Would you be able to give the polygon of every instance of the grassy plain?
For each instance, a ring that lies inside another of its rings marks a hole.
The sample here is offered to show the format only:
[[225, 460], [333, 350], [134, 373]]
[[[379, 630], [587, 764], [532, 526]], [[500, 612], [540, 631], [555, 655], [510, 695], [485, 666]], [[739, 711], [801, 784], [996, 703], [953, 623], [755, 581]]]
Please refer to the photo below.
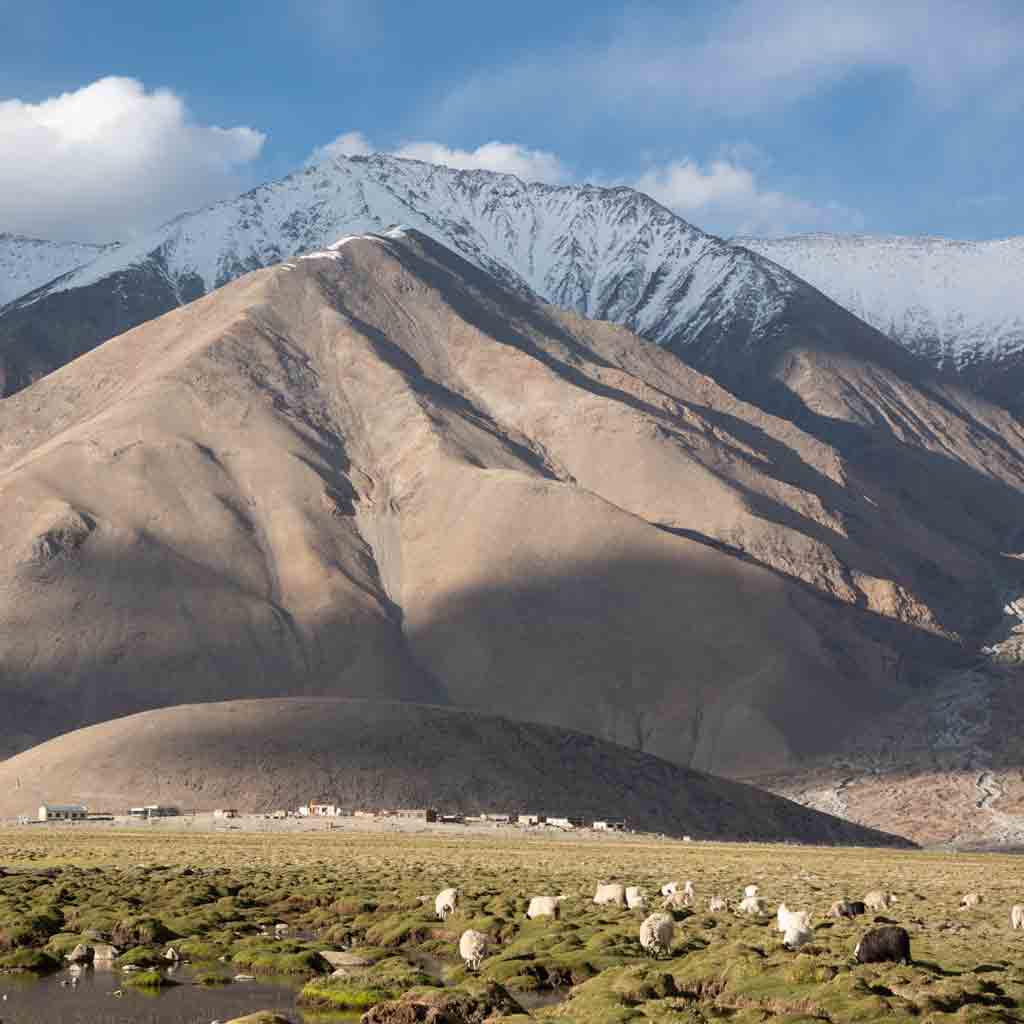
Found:
[[[1024, 932], [1009, 930], [1009, 907], [1024, 900], [1024, 860], [1013, 856], [675, 842], [647, 838], [443, 837], [392, 834], [224, 835], [161, 834], [33, 827], [0, 833], [0, 965], [52, 967], [78, 942], [112, 941], [121, 951], [121, 962], [150, 967], [170, 943], [198, 966], [225, 958], [237, 971], [308, 977], [302, 1002], [321, 1011], [364, 1010], [377, 1004], [375, 1020], [388, 1020], [389, 999], [417, 1000], [444, 1008], [450, 1020], [521, 1019], [515, 1001], [537, 1019], [586, 1022], [668, 1021], [1024, 1021]], [[678, 912], [672, 955], [655, 961], [643, 954], [636, 937], [645, 912], [594, 906], [590, 899], [598, 880], [643, 885], [651, 895], [671, 880], [693, 879], [698, 897], [696, 913]], [[824, 916], [833, 899], [861, 896], [874, 887], [892, 890], [900, 899], [885, 915], [909, 929], [914, 965], [855, 965], [849, 956], [873, 915], [850, 922]], [[738, 900], [745, 885], [754, 883], [770, 903], [814, 911], [814, 944], [797, 954], [784, 950], [773, 916], [758, 920], [705, 912], [710, 895]], [[494, 944], [478, 975], [468, 976], [457, 955], [458, 936], [469, 926], [489, 933]], [[528, 921], [523, 914], [530, 895], [565, 893], [562, 918]], [[463, 892], [455, 916], [442, 923], [433, 916], [433, 894], [452, 884]], [[353, 962], [334, 978], [319, 952], [348, 950]], [[983, 894], [981, 907], [961, 912], [960, 896], [971, 890]], [[288, 925], [287, 934], [274, 937], [277, 924]]]

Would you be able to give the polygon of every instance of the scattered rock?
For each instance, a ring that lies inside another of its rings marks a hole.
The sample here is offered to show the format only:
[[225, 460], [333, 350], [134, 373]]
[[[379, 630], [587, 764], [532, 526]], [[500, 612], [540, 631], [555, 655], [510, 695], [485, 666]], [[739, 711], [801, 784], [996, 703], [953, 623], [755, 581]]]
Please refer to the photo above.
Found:
[[347, 952], [324, 950], [319, 955], [337, 972], [340, 968], [343, 974], [344, 969], [361, 968], [372, 966], [372, 960]]
[[226, 1024], [293, 1024], [290, 1019], [272, 1011], [259, 1011], [252, 1014], [227, 1021]]

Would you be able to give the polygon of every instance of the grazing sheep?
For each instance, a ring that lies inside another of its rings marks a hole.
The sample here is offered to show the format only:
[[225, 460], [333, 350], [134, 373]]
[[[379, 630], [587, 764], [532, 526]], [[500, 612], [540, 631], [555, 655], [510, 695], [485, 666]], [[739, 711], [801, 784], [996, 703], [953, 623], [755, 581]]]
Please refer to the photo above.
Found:
[[1024, 929], [1024, 905], [1018, 904], [1011, 907], [1011, 927], [1013, 930]]
[[463, 932], [459, 942], [459, 952], [468, 969], [474, 971], [478, 970], [482, 961], [487, 956], [489, 937], [484, 933], [473, 929], [469, 929]]
[[674, 935], [674, 921], [670, 915], [662, 912], [656, 912], [645, 919], [640, 926], [639, 940], [642, 948], [654, 957], [669, 953]]
[[834, 902], [829, 909], [828, 915], [832, 917], [839, 917], [852, 918], [859, 915], [864, 914], [866, 910], [865, 905], [862, 901], [850, 901], [845, 899]]
[[766, 904], [763, 898], [755, 896], [746, 896], [738, 905], [737, 912], [749, 915], [762, 915], [766, 913]]
[[687, 909], [690, 905], [687, 900], [685, 894], [677, 891], [665, 897], [662, 902], [662, 909], [668, 911], [679, 911]]
[[759, 894], [759, 887], [756, 885], [747, 885], [744, 890], [744, 897], [757, 897]]
[[534, 896], [530, 900], [525, 916], [530, 919], [548, 916], [560, 919], [560, 903], [566, 897], [562, 896], [555, 897], [549, 896]]
[[443, 921], [454, 912], [457, 900], [458, 890], [454, 888], [446, 888], [439, 893], [435, 899], [435, 910], [437, 918]]
[[867, 910], [878, 911], [882, 911], [886, 909], [891, 905], [898, 901], [894, 894], [881, 891], [882, 890], [873, 890], [865, 895], [863, 901]]
[[642, 909], [646, 907], [647, 903], [647, 897], [642, 887], [636, 886], [628, 886], [625, 890], [626, 905], [630, 909]]
[[662, 885], [660, 892], [663, 897], [667, 897], [676, 893], [678, 886], [678, 882], [673, 881]]
[[802, 927], [797, 924], [791, 924], [784, 930], [783, 941], [785, 946], [791, 950], [795, 950], [811, 941], [814, 937], [814, 931], [809, 927]]
[[961, 899], [960, 904], [960, 908], [963, 909], [973, 908], [979, 906], [982, 902], [982, 894], [975, 892], [971, 892], [964, 895]]
[[886, 926], [871, 930], [864, 934], [854, 950], [854, 958], [861, 963], [895, 962], [905, 964], [911, 964], [910, 938], [907, 930], [898, 926]]
[[695, 892], [693, 882], [689, 880], [687, 880], [684, 885], [683, 894], [686, 905], [690, 907], [693, 907], [695, 903]]
[[708, 902], [708, 909], [710, 913], [714, 913], [723, 912], [728, 910], [728, 904], [726, 900], [719, 896], [712, 896]]
[[606, 883], [598, 883], [593, 902], [599, 905], [616, 905], [622, 907], [626, 907], [626, 890], [623, 885], [616, 883], [604, 884]]
[[805, 930], [810, 927], [810, 911], [790, 911], [783, 902], [777, 910], [777, 925], [779, 931], [785, 933], [792, 929]]

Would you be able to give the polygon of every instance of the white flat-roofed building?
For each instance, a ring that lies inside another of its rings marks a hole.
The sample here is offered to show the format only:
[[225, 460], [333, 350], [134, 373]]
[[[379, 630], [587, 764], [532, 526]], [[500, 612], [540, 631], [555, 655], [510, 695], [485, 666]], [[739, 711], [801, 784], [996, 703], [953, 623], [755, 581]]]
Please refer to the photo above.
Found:
[[38, 821], [71, 820], [85, 820], [87, 816], [87, 809], [84, 805], [74, 804], [44, 804], [39, 807]]

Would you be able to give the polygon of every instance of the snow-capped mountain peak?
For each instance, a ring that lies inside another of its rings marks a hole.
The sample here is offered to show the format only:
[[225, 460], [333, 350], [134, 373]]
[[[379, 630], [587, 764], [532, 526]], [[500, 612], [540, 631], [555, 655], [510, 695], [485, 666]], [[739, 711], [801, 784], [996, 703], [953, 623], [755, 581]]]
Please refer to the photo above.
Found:
[[523, 182], [513, 176], [484, 171], [466, 171], [383, 155], [334, 158], [206, 209], [177, 218], [153, 234], [108, 253], [23, 301], [31, 303], [48, 294], [89, 286], [132, 267], [154, 269], [183, 300], [219, 286], [247, 271], [324, 249], [343, 236], [382, 232], [399, 223], [431, 236], [507, 284], [594, 318], [615, 320], [657, 341], [695, 336], [722, 315], [742, 315], [755, 330], [771, 322], [794, 279], [774, 265], [699, 230], [644, 195], [626, 187], [558, 186]]
[[927, 236], [910, 237], [810, 234], [776, 239], [739, 238], [734, 241], [769, 258], [798, 275], [862, 319], [908, 348], [938, 364], [961, 370], [985, 359], [1002, 359], [1024, 350], [1024, 236], [988, 241], [959, 241]]
[[94, 260], [103, 253], [117, 247], [77, 243], [60, 243], [0, 232], [0, 307], [62, 275]]

